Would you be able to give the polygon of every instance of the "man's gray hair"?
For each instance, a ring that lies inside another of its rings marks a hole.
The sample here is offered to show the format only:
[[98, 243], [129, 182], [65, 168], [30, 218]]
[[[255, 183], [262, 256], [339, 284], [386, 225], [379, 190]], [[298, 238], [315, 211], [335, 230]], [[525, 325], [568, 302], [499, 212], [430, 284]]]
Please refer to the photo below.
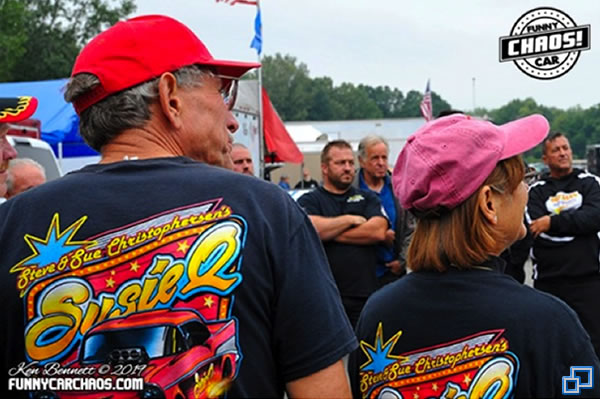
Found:
[[[80, 114], [80, 133], [83, 139], [96, 151], [100, 151], [102, 147], [124, 130], [143, 127], [151, 118], [150, 105], [154, 103], [158, 97], [158, 86], [159, 78], [155, 78], [133, 87], [111, 95], [86, 109]], [[67, 102], [72, 102], [81, 95], [87, 93], [101, 83], [95, 75], [87, 73], [82, 73], [71, 78], [66, 87], [64, 97]], [[190, 65], [181, 68], [173, 72], [179, 87], [196, 87], [201, 86], [204, 78], [213, 74], [209, 69], [194, 65]]]
[[364, 160], [367, 158], [367, 149], [377, 144], [382, 143], [386, 146], [387, 151], [389, 154], [389, 145], [386, 139], [382, 137], [377, 135], [372, 134], [363, 138], [360, 142], [358, 148], [358, 157]]
[[16, 158], [9, 161], [8, 167], [7, 180], [6, 179], [7, 192], [12, 192], [14, 188], [14, 175], [10, 172], [16, 168], [23, 166], [28, 165], [34, 166], [39, 169], [45, 180], [46, 176], [45, 168], [38, 162], [32, 159], [28, 158]]

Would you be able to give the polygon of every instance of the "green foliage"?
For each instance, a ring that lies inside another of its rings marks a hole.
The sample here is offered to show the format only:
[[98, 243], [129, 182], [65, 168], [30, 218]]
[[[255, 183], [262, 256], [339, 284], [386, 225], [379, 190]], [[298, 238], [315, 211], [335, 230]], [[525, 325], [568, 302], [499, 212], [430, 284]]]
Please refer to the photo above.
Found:
[[[308, 69], [306, 65], [298, 62], [296, 58], [289, 55], [284, 56], [278, 53], [273, 56], [265, 56], [262, 61], [262, 69], [263, 85], [269, 93], [271, 100], [282, 119], [287, 121], [316, 120], [336, 120], [421, 117], [419, 106], [424, 94], [414, 91], [410, 91], [405, 98], [401, 90], [387, 86], [381, 86], [373, 87], [361, 84], [357, 86], [351, 83], [342, 83], [338, 86], [334, 86], [332, 78], [326, 77], [310, 78]], [[432, 101], [435, 112], [450, 108], [450, 104], [445, 101], [436, 93], [432, 93]], [[256, 74], [249, 74], [254, 79]]]
[[306, 120], [308, 116], [308, 109], [310, 105], [310, 81], [308, 67], [302, 63], [297, 64], [296, 58], [289, 55], [284, 56], [277, 54], [273, 57], [264, 57], [262, 61], [262, 67], [263, 85], [267, 89], [270, 98], [282, 119], [287, 120]]
[[[420, 106], [423, 96], [419, 91], [411, 90], [404, 94], [399, 89], [386, 86], [373, 87], [361, 84], [342, 83], [336, 87], [330, 77], [311, 78], [307, 66], [290, 55], [277, 54], [273, 56], [265, 56], [263, 60], [263, 81], [273, 103], [283, 120], [338, 120], [415, 117], [421, 117]], [[600, 104], [587, 109], [576, 107], [565, 110], [538, 104], [533, 98], [513, 100], [501, 107], [494, 109], [478, 108], [469, 113], [477, 116], [489, 119], [498, 124], [502, 124], [515, 119], [535, 113], [543, 114], [549, 120], [552, 131], [559, 131], [569, 138], [575, 158], [584, 158], [587, 144], [600, 143]], [[432, 102], [435, 116], [441, 111], [452, 109], [451, 105], [436, 93], [432, 91]], [[541, 145], [525, 154], [526, 159], [531, 162], [539, 161], [541, 157]]]
[[0, 81], [5, 81], [9, 80], [17, 62], [25, 54], [25, 44], [27, 40], [27, 36], [25, 33], [25, 19], [23, 16], [25, 13], [25, 8], [21, 1], [13, 0], [0, 0]]
[[134, 0], [0, 0], [0, 19], [2, 23], [0, 30], [0, 47], [7, 52], [0, 57], [0, 81], [26, 81], [69, 77], [75, 59], [83, 45], [97, 34], [133, 12], [135, 8]]
[[[489, 118], [494, 122], [500, 124], [535, 113], [543, 114], [549, 121], [552, 132], [561, 132], [569, 139], [575, 158], [585, 158], [586, 146], [595, 143], [600, 143], [600, 104], [583, 110], [580, 106], [564, 110], [537, 104], [533, 98], [527, 98], [523, 100], [516, 99], [499, 108], [489, 111], [484, 108], [478, 108], [474, 113], [475, 115]], [[542, 150], [541, 145], [525, 154], [527, 162], [538, 162], [541, 158]]]

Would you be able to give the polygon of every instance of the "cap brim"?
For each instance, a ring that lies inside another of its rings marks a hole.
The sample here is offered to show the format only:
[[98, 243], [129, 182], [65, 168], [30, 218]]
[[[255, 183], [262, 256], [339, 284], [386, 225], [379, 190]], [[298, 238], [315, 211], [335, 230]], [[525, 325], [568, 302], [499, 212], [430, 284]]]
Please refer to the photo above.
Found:
[[550, 127], [548, 122], [544, 116], [538, 114], [534, 114], [505, 124], [498, 127], [506, 134], [506, 143], [501, 155], [500, 160], [506, 159], [530, 150], [542, 142], [547, 135]]
[[30, 118], [37, 108], [38, 102], [35, 97], [27, 96], [20, 96], [22, 97], [10, 98], [0, 98], [0, 123], [7, 123], [18, 122]]
[[214, 67], [218, 74], [238, 78], [242, 76], [247, 72], [252, 69], [260, 67], [262, 65], [259, 63], [253, 63], [232, 61], [222, 60], [213, 60], [202, 64]]

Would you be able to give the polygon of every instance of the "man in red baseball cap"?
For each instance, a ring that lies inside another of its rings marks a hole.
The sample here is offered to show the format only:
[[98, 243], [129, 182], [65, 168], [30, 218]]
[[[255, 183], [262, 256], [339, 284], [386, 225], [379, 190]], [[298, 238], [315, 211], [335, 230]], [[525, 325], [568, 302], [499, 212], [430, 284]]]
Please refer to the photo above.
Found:
[[[349, 385], [341, 359], [358, 346], [342, 306], [320, 241], [308, 219], [287, 193], [274, 185], [230, 170], [232, 138], [239, 125], [231, 112], [239, 77], [260, 64], [217, 60], [189, 28], [169, 17], [154, 15], [122, 21], [95, 37], [79, 54], [64, 95], [80, 115], [80, 135], [102, 155], [99, 162], [11, 199], [9, 209], [0, 211], [0, 270], [7, 274], [0, 278], [0, 302], [10, 310], [9, 324], [0, 331], [1, 354], [11, 398], [27, 389], [21, 370], [59, 363], [61, 375], [78, 376], [83, 382], [74, 390], [104, 391], [103, 395], [122, 395], [113, 391], [130, 390], [143, 397], [283, 397], [284, 389], [290, 397], [350, 397]], [[112, 386], [89, 385], [117, 374], [121, 378]]]
[[8, 164], [10, 160], [15, 158], [17, 154], [15, 150], [9, 142], [6, 137], [11, 122], [18, 122], [28, 118], [34, 113], [37, 107], [37, 98], [24, 96], [15, 98], [0, 98], [0, 197], [3, 198], [6, 193], [6, 184]]

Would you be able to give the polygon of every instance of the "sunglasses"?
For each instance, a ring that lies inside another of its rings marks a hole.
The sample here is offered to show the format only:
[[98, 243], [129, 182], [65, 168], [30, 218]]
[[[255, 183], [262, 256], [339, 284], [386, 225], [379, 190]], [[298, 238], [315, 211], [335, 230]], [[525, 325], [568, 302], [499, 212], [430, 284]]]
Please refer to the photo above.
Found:
[[232, 109], [235, 103], [237, 97], [238, 87], [238, 82], [240, 78], [216, 74], [213, 74], [213, 76], [221, 79], [221, 87], [219, 91], [228, 110]]

